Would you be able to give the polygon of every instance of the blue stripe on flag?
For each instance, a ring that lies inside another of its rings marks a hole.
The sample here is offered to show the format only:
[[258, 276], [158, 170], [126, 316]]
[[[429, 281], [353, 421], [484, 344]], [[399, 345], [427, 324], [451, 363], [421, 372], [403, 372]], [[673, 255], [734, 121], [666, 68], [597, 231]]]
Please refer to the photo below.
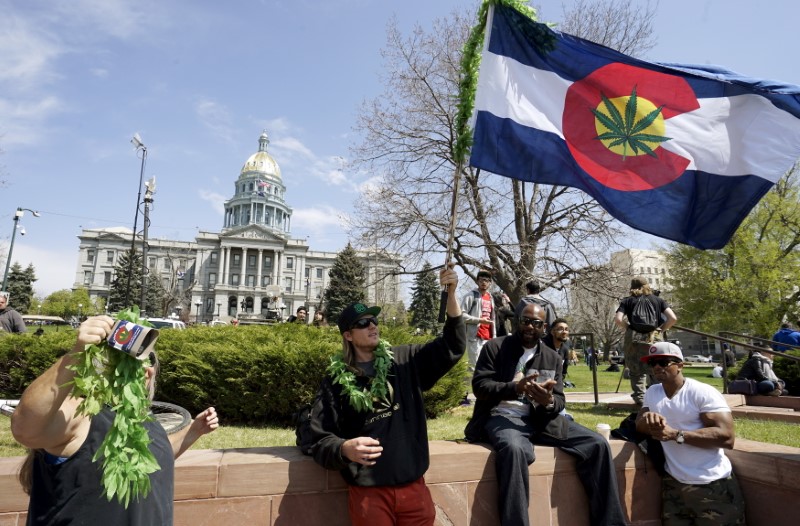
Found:
[[[715, 66], [662, 65], [648, 63], [578, 38], [556, 32], [505, 6], [495, 6], [488, 49], [484, 56], [506, 56], [531, 70], [494, 60], [489, 78], [479, 78], [471, 166], [521, 180], [580, 188], [598, 201], [612, 216], [638, 230], [705, 249], [722, 248], [755, 204], [790, 167], [800, 154], [800, 88], [764, 80], [750, 79]], [[628, 95], [639, 85], [641, 97], [653, 96], [667, 101], [670, 113], [664, 114], [666, 143], [650, 143], [658, 155], [658, 167], [674, 166], [673, 174], [654, 183], [652, 170], [635, 166], [651, 166], [597, 147], [592, 114], [588, 99], [568, 99], [572, 82], [580, 82], [582, 92], [607, 93], [610, 98]], [[666, 90], [650, 71], [685, 80], [682, 94]], [[599, 68], [620, 63], [643, 71], [624, 70], [626, 76], [614, 78], [593, 73]], [[631, 83], [610, 88], [605, 82]], [[654, 184], [635, 184], [637, 177]]]

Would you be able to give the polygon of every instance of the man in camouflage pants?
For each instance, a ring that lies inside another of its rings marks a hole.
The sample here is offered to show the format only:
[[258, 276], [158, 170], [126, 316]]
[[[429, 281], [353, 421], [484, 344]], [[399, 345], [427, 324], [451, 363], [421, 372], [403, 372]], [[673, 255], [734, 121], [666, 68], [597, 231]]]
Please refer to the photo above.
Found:
[[711, 524], [722, 526], [745, 524], [744, 501], [730, 462], [723, 450], [733, 448], [735, 436], [731, 412], [723, 396], [713, 386], [682, 376], [683, 358], [680, 347], [668, 342], [658, 342], [651, 346], [642, 361], [648, 364], [659, 384], [652, 385], [646, 392], [643, 405], [637, 417], [637, 430], [661, 441], [666, 459], [664, 476], [662, 480], [662, 522], [663, 526]]
[[[657, 291], [652, 291], [645, 277], [638, 276], [631, 279], [630, 295], [622, 300], [615, 315], [615, 323], [625, 331], [623, 352], [625, 366], [629, 372], [632, 391], [631, 397], [637, 405], [641, 407], [646, 389], [654, 382], [649, 370], [640, 360], [645, 355], [651, 344], [664, 340], [664, 332], [675, 324], [677, 319], [674, 313], [666, 301], [659, 297]], [[640, 332], [629, 324], [634, 309], [640, 297], [653, 304], [654, 311], [660, 315], [660, 325], [653, 330], [646, 332]]]

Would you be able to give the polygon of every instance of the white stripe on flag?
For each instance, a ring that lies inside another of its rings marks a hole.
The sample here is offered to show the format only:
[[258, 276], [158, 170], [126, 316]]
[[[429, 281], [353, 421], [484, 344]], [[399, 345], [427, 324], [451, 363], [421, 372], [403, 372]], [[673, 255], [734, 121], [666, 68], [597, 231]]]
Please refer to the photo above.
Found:
[[[773, 105], [767, 100], [756, 95], [741, 95], [731, 98], [699, 99], [700, 109], [665, 120], [665, 133], [671, 140], [661, 144], [664, 148], [691, 160], [688, 168], [725, 176], [756, 175], [775, 183], [797, 159], [798, 148], [786, 148], [787, 144], [800, 144], [800, 120]], [[498, 117], [511, 119], [519, 124], [555, 134], [563, 139], [562, 120], [566, 92], [572, 83], [554, 73], [526, 66], [513, 59], [488, 52], [483, 53], [475, 104], [475, 111], [486, 111]]]

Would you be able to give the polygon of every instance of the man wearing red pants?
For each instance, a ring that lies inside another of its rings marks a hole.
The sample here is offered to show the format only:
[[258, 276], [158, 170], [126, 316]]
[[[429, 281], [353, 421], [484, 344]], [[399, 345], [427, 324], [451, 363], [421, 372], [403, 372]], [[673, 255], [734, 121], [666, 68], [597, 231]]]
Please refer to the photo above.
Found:
[[455, 294], [458, 278], [453, 268], [445, 268], [440, 275], [441, 284], [448, 287], [447, 316], [442, 336], [424, 345], [406, 345], [393, 347], [379, 337], [378, 318], [380, 308], [357, 303], [348, 306], [339, 316], [337, 323], [342, 335], [343, 352], [332, 359], [311, 411], [312, 451], [315, 461], [327, 469], [339, 470], [349, 487], [349, 515], [354, 526], [433, 526], [435, 518], [435, 507], [423, 477], [429, 465], [427, 430], [422, 392], [429, 389], [459, 361], [466, 348], [466, 330]]

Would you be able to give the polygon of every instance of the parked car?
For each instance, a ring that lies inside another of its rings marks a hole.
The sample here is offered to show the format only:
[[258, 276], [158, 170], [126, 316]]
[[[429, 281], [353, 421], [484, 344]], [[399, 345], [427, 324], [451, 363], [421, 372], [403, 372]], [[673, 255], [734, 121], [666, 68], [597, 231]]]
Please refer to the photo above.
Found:
[[170, 329], [185, 330], [186, 326], [184, 322], [176, 319], [160, 318], [147, 318], [146, 320], [156, 328], [160, 330], [163, 329]]
[[709, 363], [711, 362], [711, 358], [706, 356], [700, 355], [689, 355], [684, 358], [684, 361], [688, 362], [703, 363]]
[[230, 325], [230, 323], [226, 321], [216, 319], [211, 321], [210, 321], [208, 325], [213, 327], [214, 326], [226, 326]]

